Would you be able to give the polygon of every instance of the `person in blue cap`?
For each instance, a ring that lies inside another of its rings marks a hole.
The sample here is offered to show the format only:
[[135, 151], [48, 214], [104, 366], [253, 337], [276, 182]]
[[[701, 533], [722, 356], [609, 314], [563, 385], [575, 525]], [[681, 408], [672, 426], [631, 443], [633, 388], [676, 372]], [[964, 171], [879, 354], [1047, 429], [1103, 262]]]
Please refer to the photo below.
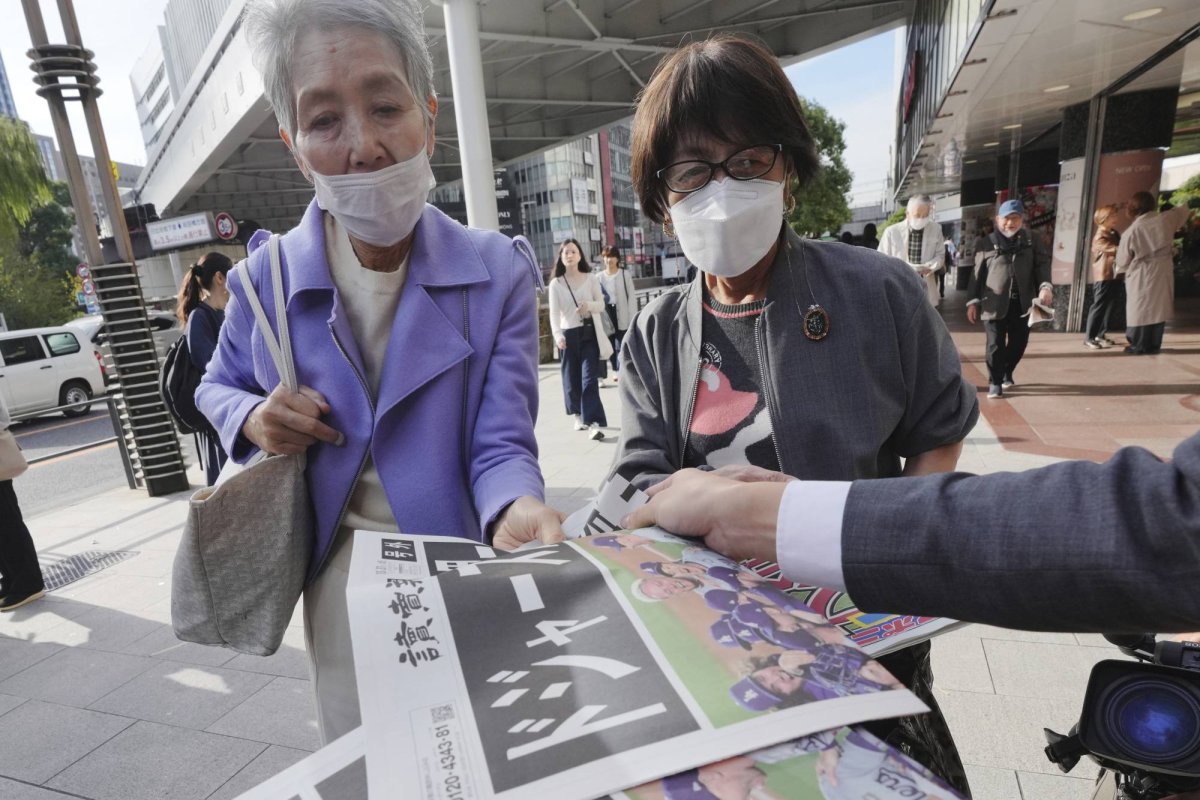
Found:
[[996, 230], [984, 240], [986, 246], [975, 254], [975, 268], [968, 290], [967, 318], [972, 325], [982, 318], [986, 334], [986, 358], [989, 386], [987, 398], [992, 399], [1002, 398], [1004, 389], [1015, 386], [1014, 372], [1026, 349], [1029, 333], [1029, 316], [1035, 300], [1048, 309], [1053, 302], [1049, 255], [1040, 244], [1024, 227], [1024, 207], [1020, 200], [1012, 199], [1001, 204], [996, 219]]
[[661, 783], [664, 800], [748, 800], [752, 797], [776, 796], [761, 794], [767, 779], [765, 773], [758, 767], [751, 756], [741, 755], [664, 778]]

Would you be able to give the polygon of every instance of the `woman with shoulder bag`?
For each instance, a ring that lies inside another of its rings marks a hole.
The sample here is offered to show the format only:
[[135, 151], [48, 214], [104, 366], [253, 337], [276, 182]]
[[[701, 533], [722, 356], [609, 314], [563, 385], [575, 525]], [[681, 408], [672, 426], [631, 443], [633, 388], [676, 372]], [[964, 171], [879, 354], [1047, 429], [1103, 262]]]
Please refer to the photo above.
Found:
[[587, 430], [591, 440], [602, 440], [605, 435], [602, 428], [607, 426], [605, 411], [600, 399], [598, 384], [602, 361], [612, 355], [612, 343], [603, 331], [601, 315], [607, 313], [600, 283], [592, 276], [578, 240], [568, 239], [562, 243], [549, 288], [549, 308], [550, 322], [556, 345], [561, 354], [561, 367], [566, 413], [574, 418], [575, 430]]
[[[438, 106], [421, 5], [411, 0], [249, 0], [242, 24], [285, 145], [316, 192], [298, 226], [255, 252], [235, 271], [219, 344], [196, 395], [197, 407], [212, 421], [230, 458], [241, 465], [259, 453], [302, 455], [314, 533], [304, 590], [304, 625], [322, 743], [328, 743], [361, 725], [346, 594], [352, 546], [356, 530], [456, 536], [508, 549], [538, 534], [561, 536], [561, 515], [544, 504], [544, 484], [536, 456], [537, 332], [533, 309], [536, 271], [520, 244], [495, 232], [465, 228], [425, 201], [436, 182], [430, 165]], [[282, 309], [286, 327], [276, 322], [280, 343], [288, 341], [288, 358], [274, 359], [276, 341], [264, 336], [259, 307]], [[294, 353], [294, 372], [283, 382], [275, 363], [289, 363]]]
[[601, 256], [605, 269], [598, 276], [601, 284], [609, 300], [607, 311], [615, 331], [610, 337], [613, 349], [610, 361], [613, 372], [609, 385], [616, 385], [618, 381], [619, 355], [623, 338], [636, 311], [635, 289], [631, 275], [622, 262], [619, 249], [613, 245], [603, 247]]
[[[176, 315], [184, 327], [190, 361], [201, 373], [205, 372], [217, 345], [220, 329], [224, 321], [224, 310], [230, 296], [226, 278], [234, 265], [226, 255], [214, 251], [202, 256], [187, 273], [179, 292]], [[196, 434], [198, 452], [206, 474], [207, 486], [213, 486], [228, 458], [215, 432], [210, 429]]]
[[11, 420], [2, 395], [0, 393], [0, 612], [12, 611], [45, 596], [45, 586], [38, 562], [36, 550], [29, 531], [24, 522], [13, 485], [13, 479], [28, 467], [13, 436], [9, 430]]

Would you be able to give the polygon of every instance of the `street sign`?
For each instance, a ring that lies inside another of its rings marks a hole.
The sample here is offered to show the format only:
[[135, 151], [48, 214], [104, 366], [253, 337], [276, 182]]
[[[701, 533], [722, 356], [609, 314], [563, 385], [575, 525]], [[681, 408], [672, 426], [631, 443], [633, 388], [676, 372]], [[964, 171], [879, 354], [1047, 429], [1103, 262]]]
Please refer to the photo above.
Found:
[[95, 287], [93, 283], [89, 278], [82, 281], [82, 291], [85, 296], [95, 296]]
[[85, 309], [88, 314], [96, 314], [100, 313], [100, 307], [94, 296], [90, 299], [93, 301], [86, 304], [86, 309]]
[[81, 306], [85, 305], [86, 301], [84, 292], [76, 292], [76, 305]]
[[206, 212], [147, 223], [146, 230], [152, 248], [156, 250], [166, 250], [212, 241], [214, 237], [212, 215]]
[[85, 264], [80, 263], [77, 267], [76, 272], [77, 276], [81, 279], [86, 279], [90, 277], [90, 271], [89, 267]]
[[219, 212], [214, 219], [214, 229], [216, 234], [219, 239], [226, 241], [233, 239], [237, 235], [238, 229], [237, 224], [233, 217], [227, 212]]

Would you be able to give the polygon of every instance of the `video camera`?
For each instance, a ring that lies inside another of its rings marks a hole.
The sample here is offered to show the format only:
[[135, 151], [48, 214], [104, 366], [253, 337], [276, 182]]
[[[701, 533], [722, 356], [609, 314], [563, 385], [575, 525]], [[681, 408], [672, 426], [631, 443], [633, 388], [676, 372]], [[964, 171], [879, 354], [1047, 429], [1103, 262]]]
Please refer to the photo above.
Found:
[[1107, 660], [1095, 664], [1090, 677], [1079, 722], [1066, 737], [1045, 728], [1047, 757], [1066, 773], [1086, 754], [1114, 776], [1116, 789], [1114, 800], [1154, 800], [1182, 792], [1200, 789], [1200, 643], [1168, 641], [1158, 642], [1153, 634], [1135, 635], [1105, 635], [1106, 639], [1137, 662]]

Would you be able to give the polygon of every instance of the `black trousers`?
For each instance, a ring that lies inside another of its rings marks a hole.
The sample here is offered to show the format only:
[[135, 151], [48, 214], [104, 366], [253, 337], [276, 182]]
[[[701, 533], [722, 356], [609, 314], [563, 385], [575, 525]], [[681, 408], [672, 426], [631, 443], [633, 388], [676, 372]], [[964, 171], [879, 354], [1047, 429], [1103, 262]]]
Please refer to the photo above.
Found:
[[1154, 354], [1160, 352], [1165, 326], [1165, 322], [1148, 325], [1127, 327], [1126, 334], [1133, 352], [1141, 354]]
[[5, 595], [33, 593], [45, 588], [31, 535], [23, 520], [11, 479], [0, 482], [0, 584]]
[[1089, 312], [1086, 328], [1086, 339], [1095, 340], [1106, 334], [1108, 330], [1113, 310], [1123, 306], [1125, 301], [1124, 282], [1120, 280], [1111, 280], [1107, 281], [1098, 281], [1093, 284], [1093, 302]]
[[1011, 378], [1016, 367], [1024, 354], [1028, 342], [1029, 334], [1028, 319], [1021, 316], [1023, 312], [1022, 305], [1018, 299], [1012, 298], [1005, 317], [984, 322], [986, 337], [986, 359], [990, 386], [1000, 385], [1007, 378]]
[[561, 370], [566, 411], [568, 415], [580, 414], [584, 423], [590, 424], [594, 422], [603, 427], [607, 426], [605, 411], [600, 398], [598, 382], [602, 367], [596, 335], [593, 328], [586, 326], [562, 330], [567, 348], [561, 352]]

